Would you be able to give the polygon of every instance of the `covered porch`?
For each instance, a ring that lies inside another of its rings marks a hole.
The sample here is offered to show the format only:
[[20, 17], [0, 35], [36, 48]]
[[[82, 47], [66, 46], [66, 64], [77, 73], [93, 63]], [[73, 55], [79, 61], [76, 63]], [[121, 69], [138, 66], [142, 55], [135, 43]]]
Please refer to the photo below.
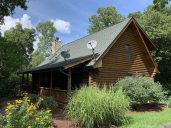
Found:
[[37, 94], [41, 96], [53, 96], [58, 103], [59, 104], [63, 106], [67, 103], [68, 98], [73, 90], [78, 89], [84, 84], [85, 85], [87, 85], [89, 81], [89, 73], [87, 70], [86, 71], [82, 65], [78, 65], [78, 66], [71, 67], [63, 70], [59, 68], [59, 69], [48, 70], [33, 72], [23, 72], [21, 75], [22, 80], [21, 87], [21, 91], [23, 92], [25, 91], [29, 93], [33, 93]]

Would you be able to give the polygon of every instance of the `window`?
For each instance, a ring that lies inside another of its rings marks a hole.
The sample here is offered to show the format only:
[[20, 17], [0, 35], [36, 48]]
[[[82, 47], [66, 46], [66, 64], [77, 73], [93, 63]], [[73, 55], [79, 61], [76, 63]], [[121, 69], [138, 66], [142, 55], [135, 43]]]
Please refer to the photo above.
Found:
[[131, 50], [129, 45], [125, 45], [124, 48], [125, 46], [125, 57], [128, 62], [131, 58]]

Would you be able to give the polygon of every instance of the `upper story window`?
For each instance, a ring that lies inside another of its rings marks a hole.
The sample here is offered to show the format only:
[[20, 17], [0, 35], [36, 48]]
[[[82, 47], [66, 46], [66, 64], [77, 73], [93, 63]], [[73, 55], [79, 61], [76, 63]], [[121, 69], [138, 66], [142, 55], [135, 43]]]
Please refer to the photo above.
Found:
[[125, 58], [128, 62], [131, 58], [131, 52], [130, 45], [126, 44], [125, 46], [124, 44], [125, 52]]

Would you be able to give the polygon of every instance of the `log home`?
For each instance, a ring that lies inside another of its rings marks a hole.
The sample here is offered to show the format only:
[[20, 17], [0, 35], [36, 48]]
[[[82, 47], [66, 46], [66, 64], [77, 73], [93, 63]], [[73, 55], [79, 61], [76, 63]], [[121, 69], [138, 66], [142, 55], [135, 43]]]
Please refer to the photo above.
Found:
[[[32, 84], [29, 86], [31, 90], [40, 94], [41, 95], [51, 95], [55, 97], [58, 102], [62, 103], [66, 103], [68, 93], [75, 89], [79, 88], [84, 84], [91, 86], [95, 86], [102, 84], [106, 84], [115, 83], [119, 79], [128, 76], [143, 75], [152, 78], [155, 76], [158, 71], [156, 66], [151, 55], [152, 50], [156, 50], [156, 47], [149, 38], [139, 25], [134, 18], [130, 18], [120, 23], [102, 30], [93, 34], [84, 37], [62, 46], [47, 59], [42, 63], [38, 66], [32, 69], [23, 71], [21, 73], [24, 79], [25, 75], [23, 74], [27, 74], [27, 83], [28, 81], [28, 75], [31, 74], [32, 76]], [[92, 40], [96, 41], [97, 45], [94, 49], [94, 55], [91, 50], [86, 47], [87, 43]], [[69, 57], [68, 55], [67, 59], [62, 57], [60, 53], [67, 50]], [[22, 83], [22, 84], [24, 88], [24, 83]]]

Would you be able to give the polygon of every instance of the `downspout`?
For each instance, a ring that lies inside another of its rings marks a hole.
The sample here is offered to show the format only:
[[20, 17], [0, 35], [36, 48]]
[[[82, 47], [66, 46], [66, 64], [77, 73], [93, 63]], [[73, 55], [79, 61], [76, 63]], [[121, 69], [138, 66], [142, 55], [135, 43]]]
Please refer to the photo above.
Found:
[[69, 74], [68, 74], [61, 69], [63, 68], [59, 68], [59, 71], [63, 74], [67, 76], [69, 76]]
[[59, 67], [59, 71], [63, 74], [67, 76], [68, 76], [68, 84], [67, 88], [68, 92], [68, 98], [70, 96], [71, 92], [71, 69], [69, 67], [68, 71], [69, 73], [64, 72], [61, 67], [60, 69]]

